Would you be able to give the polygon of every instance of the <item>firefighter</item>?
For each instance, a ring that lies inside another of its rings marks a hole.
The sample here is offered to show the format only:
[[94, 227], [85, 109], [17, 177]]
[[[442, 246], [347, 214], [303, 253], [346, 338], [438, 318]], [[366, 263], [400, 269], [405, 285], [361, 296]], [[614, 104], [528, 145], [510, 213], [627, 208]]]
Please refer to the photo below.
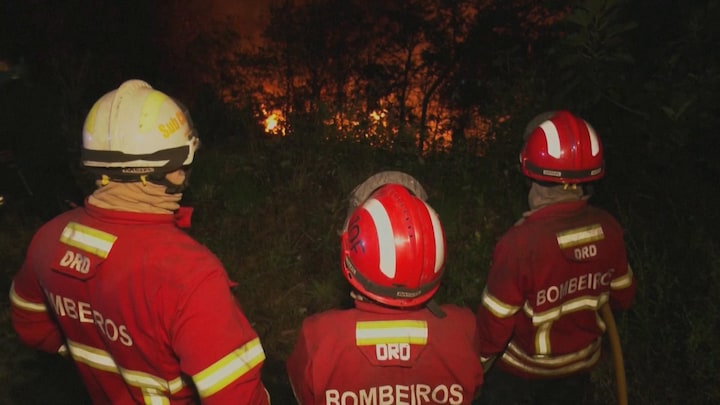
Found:
[[269, 404], [269, 396], [259, 376], [265, 357], [259, 338], [241, 311], [230, 289], [234, 286], [217, 256], [180, 229], [189, 227], [191, 208], [179, 206], [199, 140], [187, 111], [177, 101], [140, 80], [130, 80], [101, 97], [91, 109], [84, 123], [82, 164], [97, 176], [97, 188], [85, 201], [83, 206], [59, 215], [40, 228], [30, 244], [24, 264], [14, 279], [10, 291], [13, 327], [24, 344], [40, 350], [69, 356], [74, 362], [94, 404]]
[[622, 226], [608, 212], [590, 205], [583, 186], [604, 176], [603, 146], [596, 132], [587, 122], [567, 111], [543, 113], [531, 125], [519, 156], [522, 173], [531, 180], [528, 202], [530, 210], [502, 236], [494, 248], [492, 264], [477, 315], [478, 328], [481, 335], [480, 351], [487, 378], [480, 404], [584, 404], [591, 392], [590, 372], [600, 359], [604, 324], [597, 311], [607, 302], [616, 310], [627, 310], [633, 301], [636, 285], [627, 258]]
[[[352, 288], [354, 308], [331, 310], [311, 316], [304, 320], [295, 346], [287, 361], [289, 378], [298, 403], [303, 405], [374, 404], [469, 404], [482, 384], [482, 369], [477, 351], [477, 336], [473, 311], [453, 305], [438, 305], [431, 299], [439, 287], [444, 270], [446, 246], [444, 232], [437, 214], [428, 204], [409, 190], [418, 190], [424, 197], [424, 189], [410, 176], [397, 171], [373, 176], [355, 191], [371, 191], [369, 198], [355, 196], [350, 199], [360, 204], [349, 215], [341, 235], [341, 270]], [[375, 184], [377, 179], [410, 179], [406, 186], [397, 183]]]

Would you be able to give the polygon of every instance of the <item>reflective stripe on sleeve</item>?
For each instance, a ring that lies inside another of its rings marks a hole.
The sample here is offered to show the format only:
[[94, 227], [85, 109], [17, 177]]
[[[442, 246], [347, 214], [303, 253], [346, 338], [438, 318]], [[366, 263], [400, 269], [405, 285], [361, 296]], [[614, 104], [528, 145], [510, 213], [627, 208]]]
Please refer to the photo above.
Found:
[[14, 281], [11, 285], [9, 296], [11, 303], [15, 306], [23, 310], [31, 312], [46, 312], [47, 310], [46, 306], [44, 302], [39, 303], [27, 300], [21, 297], [15, 292]]
[[162, 378], [145, 372], [123, 368], [118, 366], [112, 356], [106, 351], [86, 345], [68, 339], [67, 346], [74, 360], [87, 366], [96, 369], [120, 375], [128, 385], [141, 389], [146, 404], [169, 404], [167, 392], [172, 393], [180, 392], [184, 385], [180, 377], [168, 381]]
[[111, 234], [74, 222], [70, 222], [66, 226], [61, 234], [60, 241], [66, 244], [90, 253], [102, 258], [106, 259], [117, 237]]
[[403, 343], [424, 345], [427, 343], [428, 333], [427, 322], [423, 320], [396, 320], [392, 321], [360, 321], [356, 323], [356, 346], [366, 346], [380, 344], [399, 343]]
[[519, 306], [515, 306], [509, 305], [501, 301], [489, 293], [485, 287], [482, 296], [482, 305], [495, 315], [497, 317], [502, 318], [506, 318], [511, 316], [515, 314], [520, 308]]
[[618, 290], [623, 289], [628, 287], [632, 284], [633, 276], [633, 272], [629, 264], [628, 266], [626, 274], [611, 281], [611, 290]]
[[72, 341], [68, 341], [68, 347], [72, 355], [75, 360], [95, 369], [117, 373], [119, 373], [119, 369], [111, 355], [106, 351]]
[[221, 390], [234, 381], [242, 377], [252, 369], [264, 361], [265, 355], [262, 347], [259, 338], [255, 338], [221, 359], [204, 370], [194, 375], [193, 379], [201, 397], [205, 398]]

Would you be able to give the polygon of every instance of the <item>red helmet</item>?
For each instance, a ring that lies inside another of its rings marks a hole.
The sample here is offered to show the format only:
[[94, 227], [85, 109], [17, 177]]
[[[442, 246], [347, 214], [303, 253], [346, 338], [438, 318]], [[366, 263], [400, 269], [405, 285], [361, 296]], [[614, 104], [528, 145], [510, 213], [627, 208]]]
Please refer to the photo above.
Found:
[[445, 264], [445, 236], [438, 215], [431, 207], [404, 187], [397, 184], [385, 184], [377, 190], [351, 214], [347, 227], [341, 236], [341, 262], [344, 275], [351, 285], [364, 295], [378, 302], [395, 307], [410, 307], [423, 304], [431, 298], [439, 287]]
[[523, 174], [535, 180], [560, 183], [581, 183], [601, 179], [604, 175], [604, 165], [602, 144], [594, 129], [587, 122], [567, 111], [558, 111], [536, 127], [529, 133], [519, 157]]

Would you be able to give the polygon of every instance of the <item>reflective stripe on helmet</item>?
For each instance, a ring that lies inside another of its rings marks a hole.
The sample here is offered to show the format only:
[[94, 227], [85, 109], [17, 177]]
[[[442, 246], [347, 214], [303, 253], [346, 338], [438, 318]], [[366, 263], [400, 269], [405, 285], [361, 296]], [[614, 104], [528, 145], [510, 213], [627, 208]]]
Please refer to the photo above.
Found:
[[376, 199], [370, 199], [363, 206], [368, 212], [372, 218], [376, 228], [380, 255], [379, 262], [379, 267], [384, 275], [391, 279], [395, 277], [396, 271], [396, 255], [394, 237], [395, 232], [393, 231], [391, 222], [387, 212], [383, 205]]
[[544, 133], [547, 146], [547, 150], [549, 155], [557, 159], [560, 158], [562, 152], [560, 144], [559, 134], [556, 125], [551, 121], [544, 121], [540, 126]]
[[429, 205], [423, 201], [424, 204], [428, 210], [433, 228], [433, 233], [435, 249], [435, 263], [434, 272], [436, 274], [442, 270], [445, 262], [445, 246], [443, 230], [438, 216], [434, 210]]

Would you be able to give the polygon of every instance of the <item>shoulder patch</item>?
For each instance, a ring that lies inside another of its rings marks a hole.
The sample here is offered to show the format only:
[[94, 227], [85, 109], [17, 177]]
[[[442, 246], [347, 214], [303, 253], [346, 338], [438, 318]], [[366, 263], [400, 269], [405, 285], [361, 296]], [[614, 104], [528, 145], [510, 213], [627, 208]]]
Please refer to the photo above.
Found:
[[69, 222], [61, 234], [53, 263], [53, 270], [80, 279], [88, 279], [94, 275], [94, 271], [108, 256], [117, 237], [106, 232], [73, 222]]
[[423, 320], [394, 320], [390, 321], [357, 321], [355, 331], [356, 345], [369, 362], [375, 366], [396, 366], [411, 367], [421, 355], [427, 344], [428, 336], [427, 322]]

